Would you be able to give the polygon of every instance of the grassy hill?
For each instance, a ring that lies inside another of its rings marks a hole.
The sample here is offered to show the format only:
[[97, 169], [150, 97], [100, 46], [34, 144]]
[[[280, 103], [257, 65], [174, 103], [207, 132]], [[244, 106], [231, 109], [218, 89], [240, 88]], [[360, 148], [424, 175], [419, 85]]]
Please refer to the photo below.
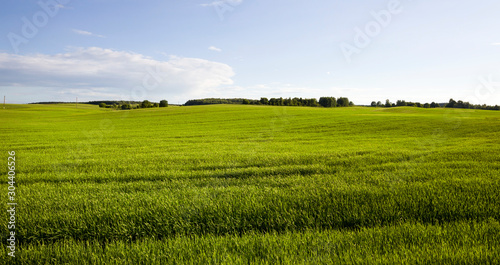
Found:
[[[7, 164], [8, 151], [16, 151], [18, 209], [15, 230], [19, 247], [15, 260], [20, 263], [138, 263], [141, 259], [160, 264], [168, 263], [231, 264], [264, 263], [500, 263], [500, 113], [493, 111], [454, 109], [390, 108], [321, 108], [225, 105], [156, 108], [125, 111], [102, 109], [94, 105], [9, 105], [0, 111], [1, 158]], [[5, 249], [9, 230], [3, 225], [1, 244]], [[8, 220], [8, 212], [1, 211], [0, 220]], [[10, 257], [1, 255], [0, 264]], [[7, 194], [7, 185], [2, 184], [2, 190]]]

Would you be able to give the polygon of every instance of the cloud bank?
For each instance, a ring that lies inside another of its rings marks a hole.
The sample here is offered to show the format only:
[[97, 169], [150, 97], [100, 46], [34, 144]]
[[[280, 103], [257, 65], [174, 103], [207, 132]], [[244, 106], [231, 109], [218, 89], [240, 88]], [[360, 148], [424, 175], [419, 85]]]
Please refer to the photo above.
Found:
[[234, 73], [231, 67], [225, 64], [196, 58], [186, 58], [171, 56], [168, 61], [159, 61], [140, 54], [129, 52], [92, 47], [90, 48], [75, 48], [65, 53], [50, 55], [45, 54], [23, 55], [0, 53], [0, 87], [19, 90], [26, 88], [43, 88], [60, 93], [76, 94], [80, 93], [94, 97], [112, 97], [129, 100], [154, 99], [159, 97], [182, 96], [189, 96], [209, 90], [214, 90], [221, 86], [233, 84]]

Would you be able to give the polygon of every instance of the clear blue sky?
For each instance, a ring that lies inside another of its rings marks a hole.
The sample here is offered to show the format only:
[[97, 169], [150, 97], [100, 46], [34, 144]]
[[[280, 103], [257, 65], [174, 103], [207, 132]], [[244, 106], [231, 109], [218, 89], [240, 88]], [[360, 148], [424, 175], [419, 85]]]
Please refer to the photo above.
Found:
[[87, 0], [41, 0], [48, 8], [28, 0], [4, 0], [0, 13], [0, 91], [12, 103], [24, 103], [38, 101], [74, 101], [76, 96], [81, 101], [106, 99], [149, 100], [156, 101], [167, 99], [171, 103], [183, 103], [188, 99], [210, 97], [296, 97], [345, 96], [357, 104], [369, 104], [372, 100], [399, 99], [423, 102], [446, 102], [451, 97], [477, 103], [500, 104], [500, 2], [495, 0], [472, 1], [458, 0], [427, 1], [423, 0], [320, 1], [246, 0]]

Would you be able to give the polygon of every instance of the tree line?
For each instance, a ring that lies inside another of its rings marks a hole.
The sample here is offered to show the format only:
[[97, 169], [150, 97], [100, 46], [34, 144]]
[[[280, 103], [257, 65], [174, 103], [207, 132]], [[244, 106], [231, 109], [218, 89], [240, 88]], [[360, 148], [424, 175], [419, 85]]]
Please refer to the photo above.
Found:
[[500, 110], [500, 106], [497, 105], [493, 106], [488, 105], [484, 104], [483, 105], [477, 104], [472, 104], [468, 102], [465, 102], [461, 100], [456, 101], [452, 99], [451, 98], [447, 105], [444, 107], [449, 108], [455, 108], [474, 109], [494, 110]]
[[269, 98], [263, 97], [258, 100], [239, 98], [229, 99], [213, 98], [199, 99], [189, 100], [184, 104], [185, 106], [198, 105], [223, 104], [232, 104], [255, 105], [261, 105], [284, 106], [299, 106], [320, 107], [318, 106], [327, 107], [345, 107], [352, 106], [355, 104], [346, 97], [340, 97], [337, 99], [334, 97], [321, 97], [319, 101], [315, 98], [282, 98], [284, 97], [276, 98]]
[[[319, 101], [315, 98], [282, 98], [269, 98], [263, 97], [258, 100], [239, 98], [232, 98], [228, 99], [220, 98], [210, 98], [189, 100], [184, 104], [185, 106], [198, 105], [225, 104], [260, 105], [283, 106], [298, 106], [321, 107], [345, 107], [354, 106], [354, 103], [346, 97], [320, 97]], [[448, 103], [438, 103], [434, 102], [421, 104], [420, 102], [412, 102], [403, 100], [399, 100], [392, 102], [388, 99], [383, 103], [380, 101], [372, 101], [370, 107], [392, 107], [409, 106], [425, 108], [455, 108], [472, 109], [495, 110], [500, 110], [500, 106], [496, 105], [492, 106], [484, 104], [473, 104], [460, 100], [456, 101], [451, 98]], [[126, 110], [133, 109], [163, 107], [168, 107], [168, 100], [162, 100], [158, 103], [151, 102], [147, 100], [142, 101], [98, 101], [80, 102], [83, 104], [89, 104], [98, 105], [102, 108], [109, 108]], [[29, 104], [60, 104], [65, 102], [37, 102]], [[66, 102], [70, 104], [75, 102]]]
[[168, 107], [168, 101], [166, 100], [162, 100], [158, 103], [153, 103], [147, 100], [145, 100], [141, 102], [122, 102], [120, 103], [112, 101], [111, 100], [112, 104], [106, 104], [106, 102], [100, 102], [99, 105], [100, 108], [109, 108], [127, 110], [133, 109], [148, 108], [164, 107]]
[[184, 104], [185, 106], [198, 105], [203, 105], [222, 104], [243, 104], [243, 98], [221, 99], [223, 98], [207, 98], [203, 99], [197, 99], [189, 100]]
[[456, 101], [451, 98], [448, 103], [434, 103], [436, 102], [422, 104], [419, 102], [407, 102], [404, 100], [399, 100], [395, 103], [390, 102], [388, 98], [383, 104], [381, 101], [375, 102], [377, 101], [372, 101], [370, 107], [389, 107], [410, 106], [426, 108], [437, 108], [441, 107], [448, 108], [457, 108], [472, 109], [495, 110], [500, 110], [500, 106], [496, 105], [495, 106], [491, 106], [484, 104], [483, 105], [477, 104], [472, 104], [468, 102], [465, 102], [461, 100]]

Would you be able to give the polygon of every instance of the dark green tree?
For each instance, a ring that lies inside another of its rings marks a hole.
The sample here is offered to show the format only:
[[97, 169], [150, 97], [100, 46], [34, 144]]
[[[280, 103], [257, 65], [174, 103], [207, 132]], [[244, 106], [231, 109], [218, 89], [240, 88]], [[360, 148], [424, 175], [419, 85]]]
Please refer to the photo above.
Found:
[[315, 107], [319, 106], [319, 105], [316, 98], [311, 98], [313, 99], [309, 99], [308, 102], [308, 106]]
[[321, 97], [319, 100], [318, 104], [324, 107], [336, 107], [337, 103], [336, 99], [333, 97]]
[[397, 106], [406, 106], [407, 105], [405, 101], [403, 100], [397, 100], [396, 105]]
[[160, 107], [168, 107], [168, 101], [166, 100], [161, 100], [159, 106]]
[[337, 106], [342, 107], [348, 107], [349, 105], [349, 100], [348, 98], [340, 97], [336, 100]]
[[148, 101], [150, 100], [144, 100], [141, 104], [141, 108], [150, 108], [152, 107], [151, 102]]
[[445, 108], [454, 108], [456, 103], [458, 102], [454, 101], [456, 100], [450, 99], [448, 104], [445, 105]]

